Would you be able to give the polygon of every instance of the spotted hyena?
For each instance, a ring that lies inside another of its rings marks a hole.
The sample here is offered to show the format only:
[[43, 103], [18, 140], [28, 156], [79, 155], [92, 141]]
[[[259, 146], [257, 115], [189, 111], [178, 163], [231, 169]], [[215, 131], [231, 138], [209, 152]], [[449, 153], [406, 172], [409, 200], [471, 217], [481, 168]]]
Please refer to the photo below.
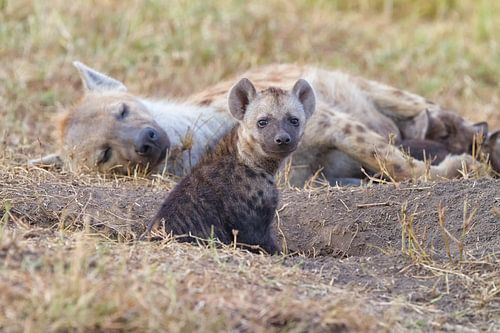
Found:
[[278, 203], [278, 192], [275, 182], [275, 176], [285, 158], [295, 151], [304, 132], [307, 119], [313, 114], [315, 107], [315, 97], [312, 89], [306, 81], [298, 80], [290, 92], [273, 87], [257, 92], [250, 80], [242, 79], [232, 89], [229, 95], [229, 111], [236, 120], [238, 124], [226, 134], [213, 150], [207, 153], [186, 177], [171, 191], [148, 228], [161, 224], [167, 232], [180, 236], [182, 240], [192, 240], [189, 235], [204, 239], [215, 237], [227, 245], [236, 239], [238, 243], [260, 247], [269, 253], [277, 253], [278, 249], [271, 235], [271, 226]]
[[[478, 127], [422, 97], [372, 81], [340, 72], [308, 66], [288, 65], [281, 64], [267, 66], [248, 71], [243, 75], [253, 81], [258, 91], [271, 85], [289, 89], [301, 77], [309, 81], [316, 94], [317, 111], [309, 121], [301, 144], [291, 158], [290, 182], [299, 186], [319, 170], [329, 180], [362, 176], [361, 169], [389, 173], [393, 179], [400, 180], [426, 175], [431, 178], [458, 176], [463, 161], [469, 164], [474, 163], [468, 151], [462, 150], [455, 152], [456, 156], [448, 156], [439, 164], [431, 167], [429, 171], [422, 161], [408, 159], [391, 141], [396, 143], [406, 139], [434, 139], [471, 142]], [[60, 152], [32, 162], [33, 164], [62, 163], [75, 170], [86, 169], [126, 173], [135, 168], [147, 168], [154, 171], [166, 170], [174, 174], [183, 175], [198, 163], [207, 148], [211, 147], [237, 123], [227, 110], [227, 94], [233, 81], [222, 82], [190, 97], [182, 102], [143, 98], [129, 93], [123, 83], [75, 61], [83, 83], [85, 93], [82, 100], [62, 116], [59, 128]]]

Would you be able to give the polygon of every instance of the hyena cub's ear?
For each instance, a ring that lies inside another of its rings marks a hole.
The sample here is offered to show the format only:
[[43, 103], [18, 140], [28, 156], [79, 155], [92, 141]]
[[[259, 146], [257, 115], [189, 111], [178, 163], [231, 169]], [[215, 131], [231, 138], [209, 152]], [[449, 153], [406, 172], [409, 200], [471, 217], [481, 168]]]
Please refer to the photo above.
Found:
[[229, 109], [233, 117], [240, 121], [244, 118], [244, 115], [249, 104], [255, 97], [257, 93], [255, 88], [251, 81], [245, 78], [243, 78], [232, 88], [229, 94], [228, 103]]
[[124, 92], [128, 90], [123, 83], [91, 68], [78, 61], [74, 61], [73, 64], [78, 70], [83, 84], [86, 92], [92, 92], [115, 91], [120, 91]]
[[479, 122], [474, 124], [473, 125], [474, 129], [475, 129], [477, 134], [479, 134], [481, 133], [483, 137], [483, 139], [487, 139], [488, 137], [488, 126], [487, 122]]
[[295, 84], [292, 89], [292, 93], [296, 96], [303, 106], [306, 117], [307, 119], [313, 114], [315, 110], [316, 100], [314, 92], [310, 85], [307, 81], [303, 79], [299, 79]]
[[421, 112], [417, 115], [411, 118], [401, 120], [397, 121], [401, 133], [404, 139], [426, 139], [427, 135], [431, 121], [430, 111], [426, 110]]

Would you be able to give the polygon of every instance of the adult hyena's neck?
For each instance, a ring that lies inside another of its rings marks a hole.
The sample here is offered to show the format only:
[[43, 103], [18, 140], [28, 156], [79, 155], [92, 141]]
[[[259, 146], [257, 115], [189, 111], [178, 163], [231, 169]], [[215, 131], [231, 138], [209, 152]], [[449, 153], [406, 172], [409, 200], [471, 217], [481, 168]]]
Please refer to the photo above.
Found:
[[197, 164], [208, 148], [213, 147], [223, 135], [227, 133], [234, 125], [235, 121], [227, 110], [218, 110], [212, 107], [205, 107], [187, 103], [183, 103], [168, 101], [159, 101], [143, 99], [142, 102], [146, 107], [159, 125], [163, 128], [169, 137], [171, 144], [168, 161], [158, 167], [160, 172], [166, 166], [168, 171], [177, 175], [183, 175], [190, 171], [193, 166]]

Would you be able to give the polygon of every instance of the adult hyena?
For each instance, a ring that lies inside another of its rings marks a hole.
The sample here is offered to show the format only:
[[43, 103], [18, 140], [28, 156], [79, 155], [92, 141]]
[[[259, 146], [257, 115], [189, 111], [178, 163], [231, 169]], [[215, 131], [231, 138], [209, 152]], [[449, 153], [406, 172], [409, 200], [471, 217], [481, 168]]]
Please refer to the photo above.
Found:
[[[278, 86], [289, 89], [298, 78], [302, 77], [312, 84], [317, 100], [317, 111], [308, 123], [302, 142], [292, 157], [291, 179], [293, 184], [299, 185], [319, 170], [329, 180], [346, 177], [360, 177], [362, 168], [378, 172], [388, 172], [393, 179], [400, 180], [425, 175], [432, 178], [458, 176], [463, 162], [474, 164], [466, 149], [454, 152], [458, 156], [448, 156], [438, 165], [432, 166], [428, 172], [425, 163], [407, 158], [396, 146], [389, 144], [389, 138], [397, 142], [404, 139], [450, 140], [454, 142], [470, 142], [480, 126], [472, 125], [460, 117], [419, 96], [378, 83], [336, 71], [325, 70], [309, 66], [285, 65], [271, 65], [246, 72], [244, 76], [252, 80], [258, 90], [271, 86]], [[207, 147], [211, 147], [236, 123], [227, 110], [226, 96], [232, 82], [223, 82], [192, 96], [184, 102], [165, 101], [142, 98], [129, 94], [122, 83], [75, 61], [85, 89], [85, 94], [81, 102], [62, 116], [59, 129], [62, 151], [36, 161], [35, 163], [63, 162], [74, 169], [88, 168], [103, 171], [126, 172], [135, 167], [146, 166], [157, 171], [166, 167], [170, 172], [180, 175], [184, 174], [197, 164]], [[430, 124], [440, 131], [429, 131]], [[168, 158], [163, 158], [167, 150]]]
[[242, 244], [258, 246], [269, 253], [275, 253], [279, 250], [271, 235], [271, 226], [278, 203], [278, 192], [274, 178], [281, 164], [297, 147], [306, 127], [306, 122], [314, 112], [315, 100], [313, 90], [305, 80], [297, 81], [290, 92], [273, 87], [257, 92], [250, 80], [242, 79], [232, 89], [229, 95], [229, 111], [237, 121], [237, 125], [225, 135], [213, 150], [207, 153], [186, 177], [171, 191], [154, 219], [148, 227], [148, 232], [155, 225], [161, 224], [167, 232], [180, 236], [182, 240], [192, 240], [191, 236], [204, 239], [215, 237], [227, 244], [235, 241]]

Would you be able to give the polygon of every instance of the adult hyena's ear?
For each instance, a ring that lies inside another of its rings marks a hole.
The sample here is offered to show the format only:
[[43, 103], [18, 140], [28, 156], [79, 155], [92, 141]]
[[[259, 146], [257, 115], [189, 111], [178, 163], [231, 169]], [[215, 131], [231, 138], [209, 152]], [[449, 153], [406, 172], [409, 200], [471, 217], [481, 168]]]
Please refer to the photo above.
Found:
[[305, 112], [306, 118], [308, 118], [314, 113], [316, 104], [316, 100], [315, 95], [313, 89], [307, 81], [303, 79], [299, 79], [295, 84], [292, 89], [292, 93], [297, 97], [302, 104]]
[[87, 92], [118, 91], [124, 92], [128, 90], [123, 83], [91, 68], [78, 61], [74, 61], [73, 64], [78, 70], [83, 84], [86, 91]]
[[[482, 134], [484, 140], [488, 138], [488, 126], [487, 122], [479, 122], [474, 124], [473, 125], [474, 129], [475, 129], [477, 134]], [[499, 131], [496, 132], [496, 134], [497, 136]]]
[[426, 139], [429, 128], [429, 125], [431, 121], [431, 116], [429, 110], [424, 110], [426, 111], [421, 112], [417, 115], [411, 118], [398, 121], [398, 126], [402, 135], [404, 139]]
[[243, 78], [232, 88], [229, 94], [228, 101], [229, 110], [233, 117], [240, 121], [244, 118], [244, 115], [249, 104], [255, 97], [257, 93], [255, 88], [251, 81], [245, 78]]
[[28, 161], [28, 166], [30, 167], [51, 168], [62, 168], [64, 163], [61, 157], [61, 155], [56, 153], [57, 154], [50, 154], [45, 156], [38, 159], [33, 159]]

